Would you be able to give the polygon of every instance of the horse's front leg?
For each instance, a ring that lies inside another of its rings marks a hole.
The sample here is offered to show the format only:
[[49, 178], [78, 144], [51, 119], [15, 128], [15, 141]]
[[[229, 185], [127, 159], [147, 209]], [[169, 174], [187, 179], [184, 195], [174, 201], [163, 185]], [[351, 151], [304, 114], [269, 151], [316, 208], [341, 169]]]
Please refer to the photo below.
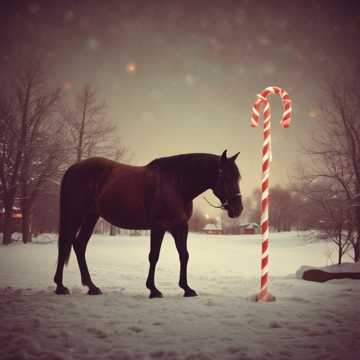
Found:
[[150, 290], [149, 298], [159, 298], [163, 297], [162, 293], [156, 288], [155, 283], [155, 270], [157, 262], [159, 258], [160, 251], [162, 242], [165, 232], [166, 231], [152, 229], [150, 237], [151, 239], [149, 258], [150, 268], [149, 266], [149, 271], [146, 283], [146, 287]]
[[174, 238], [177, 250], [179, 255], [180, 265], [180, 272], [179, 285], [184, 291], [184, 296], [187, 297], [197, 296], [196, 292], [188, 286], [187, 279], [187, 267], [189, 255], [187, 248], [188, 224], [184, 222], [184, 224], [179, 225], [172, 230], [171, 233]]

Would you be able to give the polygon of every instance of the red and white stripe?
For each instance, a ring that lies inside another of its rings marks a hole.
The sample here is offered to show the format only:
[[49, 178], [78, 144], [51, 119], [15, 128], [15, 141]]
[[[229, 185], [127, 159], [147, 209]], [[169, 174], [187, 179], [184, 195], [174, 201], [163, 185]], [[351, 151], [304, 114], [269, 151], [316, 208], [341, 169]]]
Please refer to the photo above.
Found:
[[263, 136], [262, 161], [262, 183], [261, 187], [262, 191], [261, 196], [261, 223], [262, 245], [261, 270], [261, 289], [256, 298], [259, 302], [259, 300], [269, 301], [274, 300], [274, 297], [268, 293], [268, 276], [269, 256], [268, 252], [269, 246], [269, 181], [271, 154], [271, 111], [268, 96], [271, 94], [279, 95], [282, 99], [284, 111], [280, 122], [282, 127], [286, 128], [290, 125], [292, 109], [291, 105], [291, 101], [286, 91], [278, 87], [268, 87], [258, 94], [252, 109], [251, 126], [253, 127], [257, 127], [259, 122], [261, 105], [264, 105], [263, 114], [264, 119]]

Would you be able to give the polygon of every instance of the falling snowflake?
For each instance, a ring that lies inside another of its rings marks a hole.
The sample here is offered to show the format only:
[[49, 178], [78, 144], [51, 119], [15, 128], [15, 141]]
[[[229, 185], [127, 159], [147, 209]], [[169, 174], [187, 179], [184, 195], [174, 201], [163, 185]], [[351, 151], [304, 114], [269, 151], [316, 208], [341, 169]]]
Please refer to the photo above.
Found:
[[28, 5], [28, 9], [29, 13], [33, 15], [37, 14], [40, 10], [40, 5], [38, 3], [34, 2]]
[[246, 14], [245, 10], [241, 9], [237, 11], [236, 11], [234, 15], [235, 19], [235, 21], [237, 24], [241, 25], [245, 22], [246, 18]]
[[214, 55], [218, 55], [223, 51], [225, 47], [223, 43], [219, 40], [215, 38], [210, 38], [209, 41], [212, 51]]
[[309, 117], [314, 119], [317, 118], [318, 114], [316, 110], [311, 110], [308, 114]]
[[80, 16], [79, 23], [80, 28], [85, 30], [86, 29], [90, 29], [90, 21], [89, 17], [85, 16]]
[[160, 91], [157, 89], [152, 89], [149, 93], [149, 95], [151, 99], [151, 100], [156, 101], [160, 100], [162, 95], [161, 91]]
[[72, 82], [69, 80], [65, 80], [63, 84], [63, 86], [64, 90], [69, 91], [67, 90], [71, 90], [72, 86]]
[[128, 63], [126, 67], [126, 71], [130, 74], [135, 74], [137, 69], [137, 67], [135, 63], [133, 62], [129, 62], [131, 63]]
[[191, 74], [187, 74], [185, 77], [185, 82], [188, 86], [192, 86], [194, 85], [196, 81], [195, 77]]
[[93, 38], [89, 38], [86, 43], [87, 48], [92, 51], [97, 51], [100, 45], [99, 41], [97, 39]]
[[207, 17], [203, 17], [202, 19], [201, 17], [200, 24], [201, 28], [205, 29], [208, 28], [210, 23]]
[[295, 52], [296, 58], [300, 61], [304, 61], [305, 59], [305, 57], [301, 50], [297, 49]]
[[64, 19], [66, 22], [70, 22], [74, 19], [75, 15], [74, 11], [72, 10], [67, 10], [64, 15]]
[[260, 36], [258, 39], [259, 44], [263, 46], [269, 46], [271, 43], [270, 39], [266, 36], [262, 35], [264, 36]]
[[265, 64], [262, 69], [263, 74], [266, 75], [270, 76], [275, 74], [276, 70], [276, 67], [274, 65], [270, 64]]
[[240, 65], [237, 67], [237, 72], [240, 76], [244, 74], [246, 70], [244, 69], [246, 68]]
[[284, 19], [280, 19], [282, 20], [277, 20], [275, 23], [279, 28], [285, 30], [288, 24], [288, 21]]

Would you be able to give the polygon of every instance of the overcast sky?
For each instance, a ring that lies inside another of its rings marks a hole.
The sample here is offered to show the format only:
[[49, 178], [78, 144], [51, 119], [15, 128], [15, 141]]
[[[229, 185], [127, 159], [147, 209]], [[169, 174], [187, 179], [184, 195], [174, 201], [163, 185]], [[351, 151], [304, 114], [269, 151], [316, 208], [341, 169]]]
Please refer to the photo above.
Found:
[[260, 186], [261, 170], [261, 129], [250, 128], [250, 112], [257, 93], [269, 85], [277, 85], [287, 90], [293, 102], [293, 121], [289, 129], [280, 128], [280, 99], [272, 98], [273, 158], [270, 182], [284, 184], [296, 160], [301, 158], [300, 142], [306, 142], [311, 136], [318, 117], [317, 105], [321, 99], [321, 86], [328, 77], [341, 75], [342, 69], [350, 67], [359, 57], [360, 23], [360, 2], [356, 1], [113, 1], [12, 1], [1, 1], [0, 63], [2, 74], [16, 62], [39, 57], [49, 70], [49, 78], [69, 96], [74, 95], [83, 84], [90, 83], [97, 89], [99, 98], [107, 101], [109, 117], [117, 124], [124, 145], [128, 147], [134, 164], [144, 164], [157, 157], [181, 153], [199, 152], [220, 153], [227, 148], [231, 154], [240, 151], [238, 163], [243, 179], [241, 185], [244, 195], [249, 195], [254, 188]]

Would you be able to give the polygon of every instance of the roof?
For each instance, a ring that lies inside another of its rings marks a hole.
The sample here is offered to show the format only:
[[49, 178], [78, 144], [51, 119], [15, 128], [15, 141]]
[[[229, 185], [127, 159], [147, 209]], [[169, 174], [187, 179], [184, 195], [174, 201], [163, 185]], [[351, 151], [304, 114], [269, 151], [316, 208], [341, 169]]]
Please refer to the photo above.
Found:
[[203, 230], [209, 231], [213, 231], [222, 230], [221, 226], [217, 224], [208, 224], [204, 226]]
[[[21, 211], [20, 207], [13, 206], [12, 210], [15, 211]], [[4, 214], [5, 213], [5, 209], [4, 208], [0, 208], [0, 214]]]
[[242, 228], [252, 229], [255, 228], [259, 228], [259, 225], [256, 223], [246, 223], [244, 224], [240, 224], [238, 225]]

